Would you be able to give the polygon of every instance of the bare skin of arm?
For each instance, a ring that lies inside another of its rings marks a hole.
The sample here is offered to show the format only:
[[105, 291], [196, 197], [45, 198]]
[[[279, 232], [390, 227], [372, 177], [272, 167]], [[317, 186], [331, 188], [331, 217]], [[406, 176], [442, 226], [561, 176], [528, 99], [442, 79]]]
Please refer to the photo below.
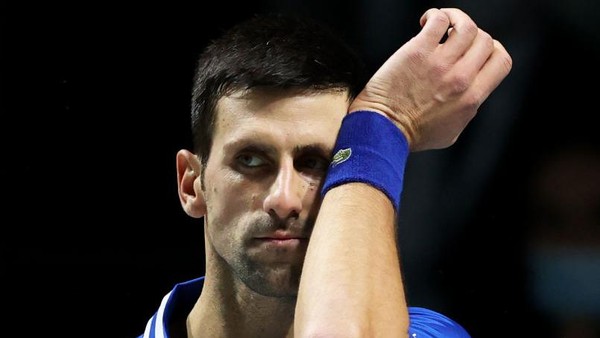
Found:
[[378, 190], [361, 183], [350, 183], [332, 189], [325, 196], [323, 206], [336, 205], [332, 208], [323, 208], [319, 214], [312, 235], [305, 261], [302, 279], [300, 289], [306, 288], [307, 292], [299, 294], [296, 309], [295, 326], [302, 329], [294, 333], [296, 337], [387, 337], [392, 331], [397, 338], [399, 332], [408, 332], [408, 316], [395, 241], [394, 212], [392, 205], [385, 195]]
[[[303, 269], [295, 315], [294, 337], [398, 337], [401, 332], [408, 333], [409, 319], [395, 237], [395, 215], [392, 203], [378, 190], [363, 183], [348, 183], [332, 189], [325, 195], [312, 234]], [[412, 151], [445, 148], [453, 144], [485, 100], [509, 73], [512, 66], [512, 60], [502, 45], [481, 29], [464, 13], [457, 9], [429, 9], [421, 18], [421, 32], [395, 52], [374, 75], [363, 90], [350, 106], [349, 113], [359, 110], [372, 110], [389, 118], [405, 135]], [[449, 38], [440, 43], [446, 32]]]

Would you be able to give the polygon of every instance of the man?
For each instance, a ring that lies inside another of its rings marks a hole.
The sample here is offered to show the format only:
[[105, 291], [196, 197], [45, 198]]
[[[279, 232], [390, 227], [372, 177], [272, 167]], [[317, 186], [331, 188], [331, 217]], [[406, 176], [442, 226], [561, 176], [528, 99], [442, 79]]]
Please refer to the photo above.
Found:
[[192, 217], [203, 218], [206, 250], [206, 276], [176, 285], [164, 298], [157, 313], [148, 321], [143, 337], [469, 337], [461, 325], [435, 311], [407, 306], [394, 234], [407, 152], [444, 148], [452, 145], [486, 98], [508, 74], [513, 63], [505, 49], [458, 9], [429, 9], [421, 19], [422, 31], [391, 56], [365, 84], [359, 59], [339, 40], [318, 24], [275, 16], [252, 19], [236, 26], [211, 43], [200, 57], [193, 92], [192, 120], [195, 152], [180, 150], [176, 156], [179, 195], [184, 211]]

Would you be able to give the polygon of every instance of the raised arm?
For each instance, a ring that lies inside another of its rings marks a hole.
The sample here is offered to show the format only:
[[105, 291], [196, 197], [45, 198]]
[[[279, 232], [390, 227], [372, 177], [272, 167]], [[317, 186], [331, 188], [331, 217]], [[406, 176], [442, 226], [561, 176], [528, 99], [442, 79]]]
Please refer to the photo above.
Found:
[[[403, 144], [393, 134], [394, 141], [376, 136], [381, 147], [374, 150], [384, 150], [392, 144], [407, 148], [394, 153], [391, 166], [377, 165], [375, 172], [357, 173], [357, 180], [348, 179], [338, 180], [327, 189], [310, 241], [301, 279], [295, 318], [295, 337], [395, 337], [408, 335], [409, 319], [396, 243], [395, 229], [396, 211], [399, 206], [399, 197], [394, 194], [401, 192], [404, 167], [407, 152], [444, 148], [453, 144], [484, 101], [508, 74], [512, 66], [512, 60], [503, 46], [475, 24], [468, 15], [457, 9], [430, 9], [421, 17], [422, 30], [390, 57], [374, 75], [351, 105], [347, 117], [358, 111], [370, 111], [385, 116], [399, 129], [407, 142]], [[345, 139], [343, 149], [353, 148], [347, 144], [352, 142], [352, 123], [347, 123], [339, 132]], [[375, 178], [383, 187], [365, 180], [365, 175], [386, 176]], [[344, 169], [340, 165], [327, 177], [326, 183]], [[368, 135], [362, 135], [356, 141], [357, 149]], [[401, 177], [397, 182], [389, 182], [393, 177]], [[384, 175], [386, 170], [394, 171], [393, 175]]]
[[[507, 75], [512, 67], [512, 59], [503, 46], [488, 33], [479, 28], [473, 20], [459, 9], [448, 8], [444, 9], [430, 9], [424, 13], [420, 21], [422, 28], [421, 32], [400, 48], [382, 65], [350, 107], [350, 112], [363, 109], [373, 110], [384, 114], [394, 122], [408, 139], [411, 151], [416, 151], [445, 148], [453, 144], [469, 122], [476, 114], [480, 106]], [[440, 43], [446, 34], [445, 42]]]

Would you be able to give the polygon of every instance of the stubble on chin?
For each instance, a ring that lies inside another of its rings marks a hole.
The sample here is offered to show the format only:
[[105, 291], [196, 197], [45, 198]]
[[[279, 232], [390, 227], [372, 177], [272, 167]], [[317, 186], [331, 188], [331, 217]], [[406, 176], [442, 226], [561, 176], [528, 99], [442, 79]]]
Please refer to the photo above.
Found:
[[242, 266], [232, 267], [239, 280], [249, 289], [263, 296], [281, 298], [296, 298], [298, 291], [303, 262], [299, 262], [295, 264], [267, 264], [256, 262], [249, 259]]

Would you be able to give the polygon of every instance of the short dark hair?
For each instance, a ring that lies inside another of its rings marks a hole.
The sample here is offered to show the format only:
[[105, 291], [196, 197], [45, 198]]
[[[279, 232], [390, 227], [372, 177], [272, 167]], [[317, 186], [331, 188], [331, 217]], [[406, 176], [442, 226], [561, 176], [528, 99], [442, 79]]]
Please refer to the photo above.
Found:
[[264, 14], [255, 16], [232, 27], [206, 47], [198, 59], [192, 92], [192, 132], [194, 151], [201, 159], [203, 163], [207, 162], [212, 144], [216, 105], [219, 99], [228, 94], [240, 90], [250, 90], [257, 87], [287, 90], [291, 89], [312, 92], [327, 90], [348, 90], [350, 100], [357, 96], [365, 82], [365, 67], [358, 55], [341, 36], [328, 27], [311, 19], [281, 14]]

